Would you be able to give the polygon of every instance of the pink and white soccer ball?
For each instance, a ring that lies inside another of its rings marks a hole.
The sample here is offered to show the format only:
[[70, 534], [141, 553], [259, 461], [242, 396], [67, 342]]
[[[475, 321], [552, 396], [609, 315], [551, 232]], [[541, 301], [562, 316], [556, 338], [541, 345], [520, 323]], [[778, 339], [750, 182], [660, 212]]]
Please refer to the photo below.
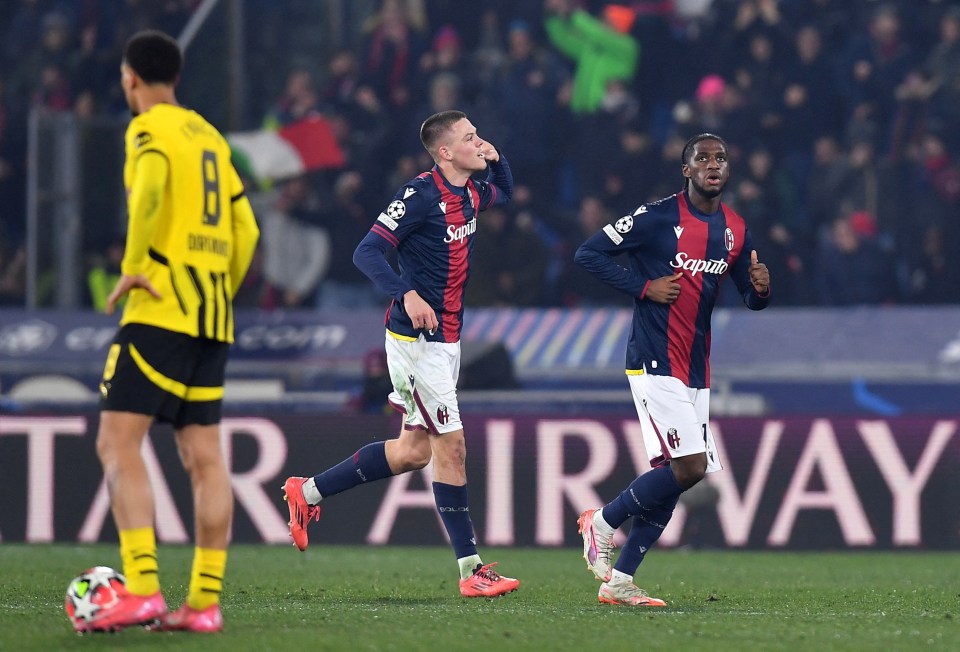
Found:
[[108, 608], [116, 604], [125, 585], [125, 579], [123, 575], [110, 567], [102, 566], [97, 566], [86, 570], [70, 582], [65, 595], [65, 610], [69, 619], [75, 628], [80, 624], [91, 621], [101, 609]]

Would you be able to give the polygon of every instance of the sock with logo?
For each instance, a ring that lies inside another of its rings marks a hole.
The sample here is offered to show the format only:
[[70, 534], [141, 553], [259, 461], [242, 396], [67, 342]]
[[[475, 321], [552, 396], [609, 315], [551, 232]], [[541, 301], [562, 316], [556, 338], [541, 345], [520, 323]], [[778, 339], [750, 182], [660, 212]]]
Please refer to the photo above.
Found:
[[152, 595], [160, 590], [158, 571], [157, 549], [154, 529], [150, 527], [124, 530], [119, 531], [121, 557], [123, 565], [123, 573], [126, 579], [126, 587], [129, 593], [142, 596]]
[[195, 549], [187, 600], [187, 605], [193, 609], [202, 610], [219, 603], [226, 563], [227, 555], [226, 550], [221, 550], [197, 547]]
[[[433, 481], [433, 489], [436, 505], [458, 561], [478, 555], [474, 530], [469, 511], [466, 485], [458, 486]], [[465, 579], [471, 575], [476, 564], [467, 569], [465, 564], [460, 564], [461, 570], [461, 578]], [[464, 575], [465, 570], [469, 571]]]
[[675, 500], [683, 492], [683, 488], [678, 484], [669, 465], [665, 465], [651, 470], [637, 477], [626, 490], [603, 508], [603, 519], [615, 529], [621, 525], [631, 516], [636, 516], [646, 509], [650, 508], [655, 509], [670, 504], [670, 500]]
[[679, 498], [679, 494], [663, 505], [655, 508], [642, 510], [638, 515], [634, 516], [631, 530], [616, 562], [614, 568], [626, 574], [633, 575], [643, 560], [646, 554], [653, 546], [660, 537], [664, 529], [671, 519]]
[[328, 497], [342, 492], [361, 484], [384, 479], [393, 475], [388, 463], [385, 451], [385, 442], [379, 441], [368, 445], [360, 449], [350, 457], [314, 477], [315, 488], [322, 497]]

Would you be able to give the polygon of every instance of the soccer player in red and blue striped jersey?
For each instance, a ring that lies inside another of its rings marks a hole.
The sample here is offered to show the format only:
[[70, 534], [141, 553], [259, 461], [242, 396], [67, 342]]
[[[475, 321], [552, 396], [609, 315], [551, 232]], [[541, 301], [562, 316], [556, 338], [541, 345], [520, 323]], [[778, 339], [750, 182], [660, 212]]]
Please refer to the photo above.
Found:
[[[745, 221], [720, 199], [729, 177], [727, 146], [721, 137], [706, 132], [688, 140], [682, 152], [682, 169], [686, 187], [675, 195], [644, 205], [593, 235], [577, 251], [575, 260], [600, 280], [634, 297], [634, 318], [627, 346], [626, 369], [652, 469], [636, 478], [626, 490], [601, 509], [584, 511], [579, 520], [587, 565], [602, 582], [598, 598], [603, 603], [664, 607], [665, 601], [651, 597], [632, 582], [636, 570], [669, 521], [681, 493], [698, 483], [705, 474], [723, 469], [709, 427], [710, 348], [711, 318], [724, 274], [733, 280], [747, 308], [763, 310], [770, 301], [770, 278], [766, 266], [758, 261]], [[632, 517], [633, 526], [616, 564], [611, 566], [613, 532]], [[614, 257], [625, 254], [628, 266], [619, 265]]]
[[[518, 589], [519, 581], [498, 574], [479, 557], [467, 499], [464, 437], [455, 388], [459, 373], [464, 291], [469, 278], [469, 261], [480, 210], [509, 201], [514, 187], [509, 165], [494, 146], [482, 139], [466, 115], [459, 111], [445, 111], [429, 117], [421, 126], [420, 139], [437, 164], [399, 189], [354, 252], [354, 263], [382, 290], [394, 298], [386, 314], [386, 346], [388, 366], [394, 389], [389, 401], [406, 415], [398, 438], [365, 446], [350, 458], [312, 478], [289, 477], [283, 488], [289, 505], [291, 536], [301, 551], [309, 544], [306, 529], [311, 519], [319, 518], [319, 501], [358, 485], [423, 468], [434, 459], [434, 499], [457, 558], [461, 578], [460, 591], [464, 597], [495, 597]], [[395, 247], [398, 252], [399, 273], [386, 261], [386, 254]], [[473, 175], [487, 170], [486, 179], [473, 179]]]

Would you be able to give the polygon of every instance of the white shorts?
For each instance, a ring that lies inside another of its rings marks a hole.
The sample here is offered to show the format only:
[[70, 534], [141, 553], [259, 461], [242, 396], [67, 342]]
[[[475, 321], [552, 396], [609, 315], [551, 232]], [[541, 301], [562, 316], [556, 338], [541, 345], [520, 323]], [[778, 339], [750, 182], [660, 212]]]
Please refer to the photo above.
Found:
[[682, 381], [673, 377], [653, 375], [645, 373], [630, 373], [628, 379], [638, 414], [646, 450], [652, 467], [662, 465], [672, 459], [700, 453], [707, 453], [707, 474], [723, 469], [709, 424], [709, 388], [701, 389], [688, 388]]
[[456, 386], [459, 374], [461, 353], [460, 343], [427, 342], [422, 336], [412, 341], [387, 331], [385, 339], [385, 345], [388, 367], [394, 389], [388, 399], [391, 405], [405, 414], [404, 425], [408, 428], [422, 427], [437, 435], [462, 429], [456, 391]]

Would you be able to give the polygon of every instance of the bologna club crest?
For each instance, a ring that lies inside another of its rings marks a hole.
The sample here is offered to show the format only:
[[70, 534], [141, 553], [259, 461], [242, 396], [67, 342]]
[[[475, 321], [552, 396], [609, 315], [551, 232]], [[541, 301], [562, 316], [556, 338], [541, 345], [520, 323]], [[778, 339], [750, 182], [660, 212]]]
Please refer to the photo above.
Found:
[[441, 404], [437, 409], [437, 419], [438, 423], [446, 425], [449, 421], [449, 412], [447, 406]]
[[725, 231], [724, 236], [724, 244], [727, 251], [731, 251], [735, 244], [734, 235], [731, 228], [727, 227]]
[[680, 446], [680, 438], [675, 428], [670, 428], [667, 433], [667, 442], [671, 449], [676, 449]]

